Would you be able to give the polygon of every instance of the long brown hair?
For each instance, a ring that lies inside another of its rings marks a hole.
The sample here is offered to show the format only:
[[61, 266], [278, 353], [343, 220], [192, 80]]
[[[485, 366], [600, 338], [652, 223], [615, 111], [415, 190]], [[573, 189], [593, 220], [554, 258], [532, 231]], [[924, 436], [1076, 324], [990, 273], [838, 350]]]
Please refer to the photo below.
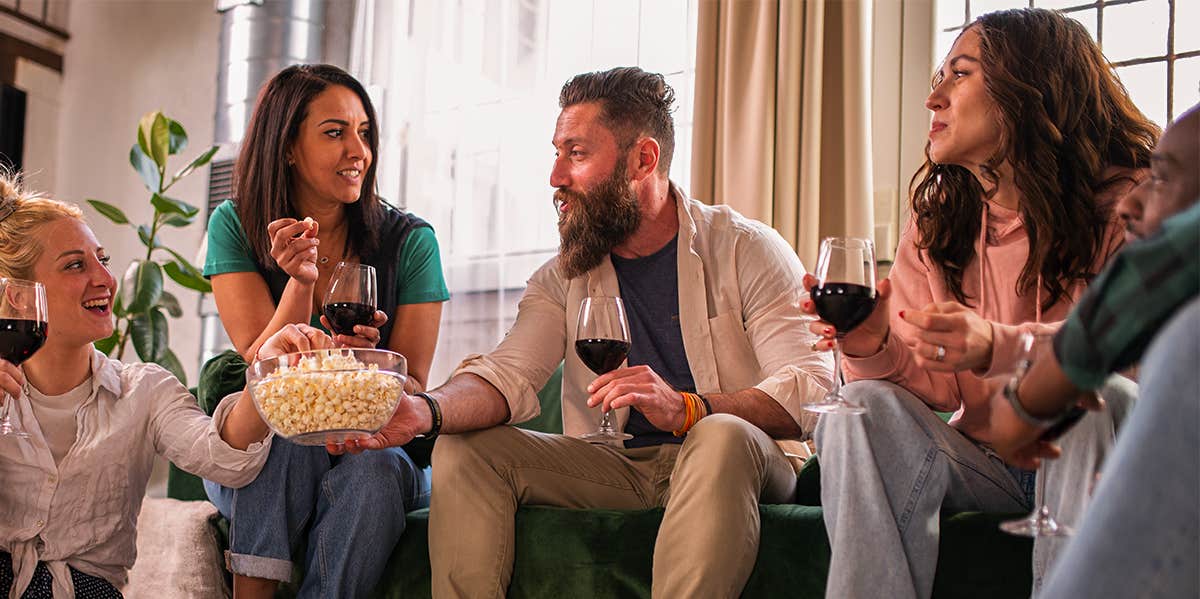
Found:
[[[1054, 11], [1029, 8], [983, 14], [966, 29], [979, 33], [983, 76], [987, 93], [997, 108], [1001, 132], [995, 151], [982, 165], [983, 177], [996, 183], [996, 169], [1007, 160], [1020, 199], [1019, 210], [1029, 238], [1029, 254], [1017, 283], [1017, 294], [1029, 293], [1041, 280], [1048, 293], [1042, 303], [1043, 310], [1054, 305], [1076, 281], [1090, 279], [1103, 251], [1113, 206], [1097, 203], [1096, 194], [1118, 180], [1102, 178], [1108, 167], [1146, 168], [1160, 130], [1136, 108], [1106, 58], [1081, 24]], [[961, 285], [965, 267], [975, 256], [975, 240], [979, 238], [985, 190], [965, 167], [932, 162], [926, 145], [926, 161], [910, 182], [912, 209], [919, 237], [917, 243], [940, 270], [945, 283], [960, 303], [969, 303]]]
[[371, 124], [368, 139], [372, 160], [364, 175], [361, 194], [358, 201], [346, 206], [348, 233], [345, 248], [365, 262], [379, 248], [379, 228], [384, 212], [375, 190], [378, 143], [376, 112], [365, 89], [355, 78], [335, 65], [291, 65], [274, 76], [261, 90], [236, 163], [234, 177], [236, 209], [256, 262], [269, 269], [279, 268], [270, 255], [271, 241], [267, 233], [267, 224], [284, 217], [301, 218], [295, 205], [291, 188], [292, 168], [287, 165], [286, 157], [297, 136], [311, 101], [330, 86], [344, 86], [357, 95]]

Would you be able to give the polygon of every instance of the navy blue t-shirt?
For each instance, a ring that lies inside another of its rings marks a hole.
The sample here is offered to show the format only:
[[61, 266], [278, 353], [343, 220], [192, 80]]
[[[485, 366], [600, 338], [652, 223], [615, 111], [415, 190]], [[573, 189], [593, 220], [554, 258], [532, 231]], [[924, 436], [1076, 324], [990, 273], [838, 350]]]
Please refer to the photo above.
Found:
[[[631, 347], [628, 357], [628, 365], [648, 365], [668, 384], [680, 391], [695, 392], [695, 385], [686, 356], [679, 319], [679, 300], [676, 237], [660, 250], [648, 256], [630, 259], [611, 256], [630, 327]], [[624, 431], [635, 436], [624, 443], [627, 448], [641, 447], [670, 443], [682, 443], [682, 438], [656, 428], [636, 408], [631, 408], [630, 417]]]

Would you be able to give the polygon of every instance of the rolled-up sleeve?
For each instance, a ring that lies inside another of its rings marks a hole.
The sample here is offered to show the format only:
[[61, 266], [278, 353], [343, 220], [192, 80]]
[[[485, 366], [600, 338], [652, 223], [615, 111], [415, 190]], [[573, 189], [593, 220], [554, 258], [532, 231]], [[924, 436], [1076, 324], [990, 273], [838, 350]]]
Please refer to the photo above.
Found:
[[468, 356], [455, 370], [454, 376], [461, 374], [474, 374], [484, 379], [499, 390], [508, 404], [510, 411], [509, 424], [524, 422], [539, 415], [541, 407], [537, 393], [563, 360], [566, 341], [565, 308], [566, 286], [556, 273], [554, 259], [539, 268], [530, 279], [520, 302], [516, 322], [493, 352]]
[[220, 436], [221, 427], [241, 392], [232, 395], [222, 400], [211, 419], [199, 408], [194, 397], [169, 372], [149, 364], [140, 374], [141, 380], [137, 385], [139, 391], [157, 399], [152, 402], [150, 424], [156, 450], [184, 470], [231, 488], [238, 488], [254, 480], [263, 467], [269, 453], [271, 433], [259, 443], [252, 443], [245, 451], [232, 448]]
[[801, 304], [809, 297], [802, 284], [805, 269], [791, 247], [771, 229], [751, 238], [752, 243], [739, 244], [737, 262], [748, 267], [738, 269], [739, 284], [742, 294], [743, 315], [747, 335], [761, 369], [762, 380], [753, 386], [780, 404], [806, 433], [812, 433], [818, 416], [803, 409], [805, 404], [819, 401], [831, 387], [833, 358], [828, 352], [814, 352], [811, 347], [818, 338], [808, 328], [808, 322], [801, 310]]

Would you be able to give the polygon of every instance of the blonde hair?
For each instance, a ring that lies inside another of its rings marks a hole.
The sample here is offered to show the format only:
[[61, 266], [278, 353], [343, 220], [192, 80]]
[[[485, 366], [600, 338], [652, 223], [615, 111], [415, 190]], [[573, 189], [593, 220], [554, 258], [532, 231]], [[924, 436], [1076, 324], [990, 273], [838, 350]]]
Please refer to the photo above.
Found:
[[0, 277], [31, 279], [34, 265], [40, 257], [43, 250], [36, 231], [48, 223], [64, 218], [74, 218], [84, 222], [82, 210], [76, 205], [48, 198], [37, 193], [23, 189], [20, 182], [20, 174], [0, 172]]

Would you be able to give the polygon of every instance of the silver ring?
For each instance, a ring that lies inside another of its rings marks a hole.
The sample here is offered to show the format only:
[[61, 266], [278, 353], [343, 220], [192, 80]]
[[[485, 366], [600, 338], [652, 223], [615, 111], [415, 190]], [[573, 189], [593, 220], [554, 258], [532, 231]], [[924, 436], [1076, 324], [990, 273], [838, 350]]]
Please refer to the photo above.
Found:
[[942, 345], [938, 345], [935, 353], [934, 360], [939, 362], [943, 361], [946, 355], [946, 348]]

